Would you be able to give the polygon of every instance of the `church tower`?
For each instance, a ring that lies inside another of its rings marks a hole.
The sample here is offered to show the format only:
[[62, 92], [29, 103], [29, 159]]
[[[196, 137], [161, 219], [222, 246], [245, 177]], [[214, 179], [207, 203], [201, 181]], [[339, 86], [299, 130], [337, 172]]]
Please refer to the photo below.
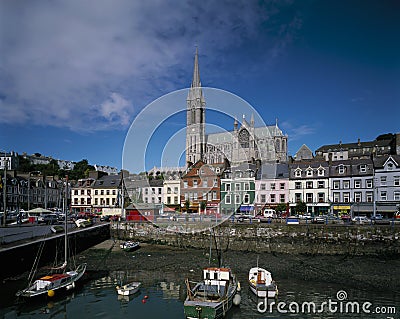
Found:
[[187, 114], [186, 137], [186, 165], [189, 166], [191, 162], [193, 164], [199, 160], [204, 160], [205, 146], [205, 101], [201, 86], [198, 61], [198, 49], [196, 48], [194, 63], [194, 69], [192, 82], [189, 91], [187, 99]]

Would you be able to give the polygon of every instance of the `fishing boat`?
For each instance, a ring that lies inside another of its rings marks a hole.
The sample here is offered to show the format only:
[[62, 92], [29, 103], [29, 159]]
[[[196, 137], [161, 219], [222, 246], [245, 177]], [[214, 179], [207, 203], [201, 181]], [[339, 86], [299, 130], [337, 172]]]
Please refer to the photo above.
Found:
[[250, 269], [249, 273], [248, 278], [250, 289], [257, 297], [262, 298], [276, 298], [278, 293], [278, 288], [275, 282], [272, 278], [272, 276], [270, 272], [264, 269], [257, 266]]
[[73, 289], [77, 281], [84, 275], [86, 268], [86, 263], [81, 264], [73, 269], [67, 270], [69, 266], [68, 253], [68, 239], [67, 218], [67, 214], [65, 214], [64, 225], [64, 262], [60, 267], [52, 268], [53, 272], [36, 280], [32, 283], [38, 264], [38, 257], [35, 261], [28, 279], [29, 283], [26, 288], [17, 292], [15, 296], [31, 298], [39, 296], [46, 296], [53, 297], [57, 292], [66, 291]]
[[203, 279], [201, 282], [195, 283], [193, 289], [191, 286], [191, 282], [186, 278], [187, 296], [184, 305], [185, 318], [190, 319], [212, 319], [223, 318], [232, 306], [232, 304], [238, 305], [240, 302], [240, 296], [238, 292], [240, 289], [240, 285], [237, 280], [235, 275], [232, 273], [230, 268], [213, 268], [212, 267], [203, 269]]
[[132, 251], [138, 249], [140, 247], [140, 243], [139, 242], [127, 241], [120, 244], [120, 248], [125, 251]]
[[120, 286], [116, 286], [117, 291], [118, 295], [127, 296], [132, 295], [138, 292], [140, 288], [141, 284], [141, 282], [133, 282]]

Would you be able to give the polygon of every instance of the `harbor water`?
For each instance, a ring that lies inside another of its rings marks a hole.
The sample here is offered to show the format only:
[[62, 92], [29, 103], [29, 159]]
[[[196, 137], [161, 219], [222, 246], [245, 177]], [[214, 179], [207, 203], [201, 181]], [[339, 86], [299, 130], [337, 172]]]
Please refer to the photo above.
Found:
[[[307, 257], [261, 254], [228, 251], [223, 253], [224, 263], [232, 268], [241, 283], [241, 302], [238, 307], [234, 306], [227, 314], [226, 318], [246, 319], [253, 318], [400, 318], [399, 276], [393, 273], [400, 262], [396, 259], [384, 260], [377, 258], [351, 257], [347, 260], [337, 256], [323, 257]], [[24, 276], [4, 280], [0, 287], [0, 318], [126, 318], [184, 318], [183, 303], [186, 295], [185, 278], [200, 280], [202, 267], [217, 262], [206, 249], [202, 250], [181, 249], [159, 246], [143, 246], [135, 252], [122, 252], [112, 240], [79, 254], [78, 260], [88, 262], [88, 272], [82, 283], [70, 294], [25, 301], [16, 298], [14, 293], [26, 284]], [[279, 287], [279, 298], [265, 304], [265, 300], [258, 300], [250, 291], [247, 284], [247, 273], [251, 266], [256, 264], [258, 256], [260, 265], [270, 270]], [[129, 297], [117, 296], [115, 286], [128, 281], [142, 281], [142, 287], [136, 295]], [[382, 284], [372, 282], [380, 279]]]

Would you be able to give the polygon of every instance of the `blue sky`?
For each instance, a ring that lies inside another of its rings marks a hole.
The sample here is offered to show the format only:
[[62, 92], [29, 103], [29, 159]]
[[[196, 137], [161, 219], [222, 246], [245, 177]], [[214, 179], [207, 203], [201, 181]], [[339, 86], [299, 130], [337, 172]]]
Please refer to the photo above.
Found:
[[[87, 158], [90, 163], [121, 167], [125, 137], [133, 120], [149, 103], [170, 92], [189, 87], [191, 80], [195, 47], [199, 48], [201, 85], [230, 91], [252, 105], [267, 124], [274, 124], [277, 117], [281, 128], [289, 137], [289, 152], [292, 156], [303, 143], [313, 150], [325, 144], [371, 140], [381, 134], [399, 132], [400, 100], [400, 1], [336, 1], [162, 1], [101, 0], [97, 1], [34, 1], [0, 1], [0, 149], [31, 154], [36, 152], [56, 158], [78, 161]], [[150, 152], [147, 166], [159, 165], [159, 159]]]

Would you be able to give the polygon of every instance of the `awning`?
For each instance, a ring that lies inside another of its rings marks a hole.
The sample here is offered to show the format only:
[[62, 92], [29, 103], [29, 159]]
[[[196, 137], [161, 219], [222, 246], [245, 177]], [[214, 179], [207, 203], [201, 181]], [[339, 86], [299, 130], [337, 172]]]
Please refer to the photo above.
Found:
[[240, 211], [245, 211], [243, 212], [250, 211], [254, 210], [254, 205], [241, 205], [240, 207]]

